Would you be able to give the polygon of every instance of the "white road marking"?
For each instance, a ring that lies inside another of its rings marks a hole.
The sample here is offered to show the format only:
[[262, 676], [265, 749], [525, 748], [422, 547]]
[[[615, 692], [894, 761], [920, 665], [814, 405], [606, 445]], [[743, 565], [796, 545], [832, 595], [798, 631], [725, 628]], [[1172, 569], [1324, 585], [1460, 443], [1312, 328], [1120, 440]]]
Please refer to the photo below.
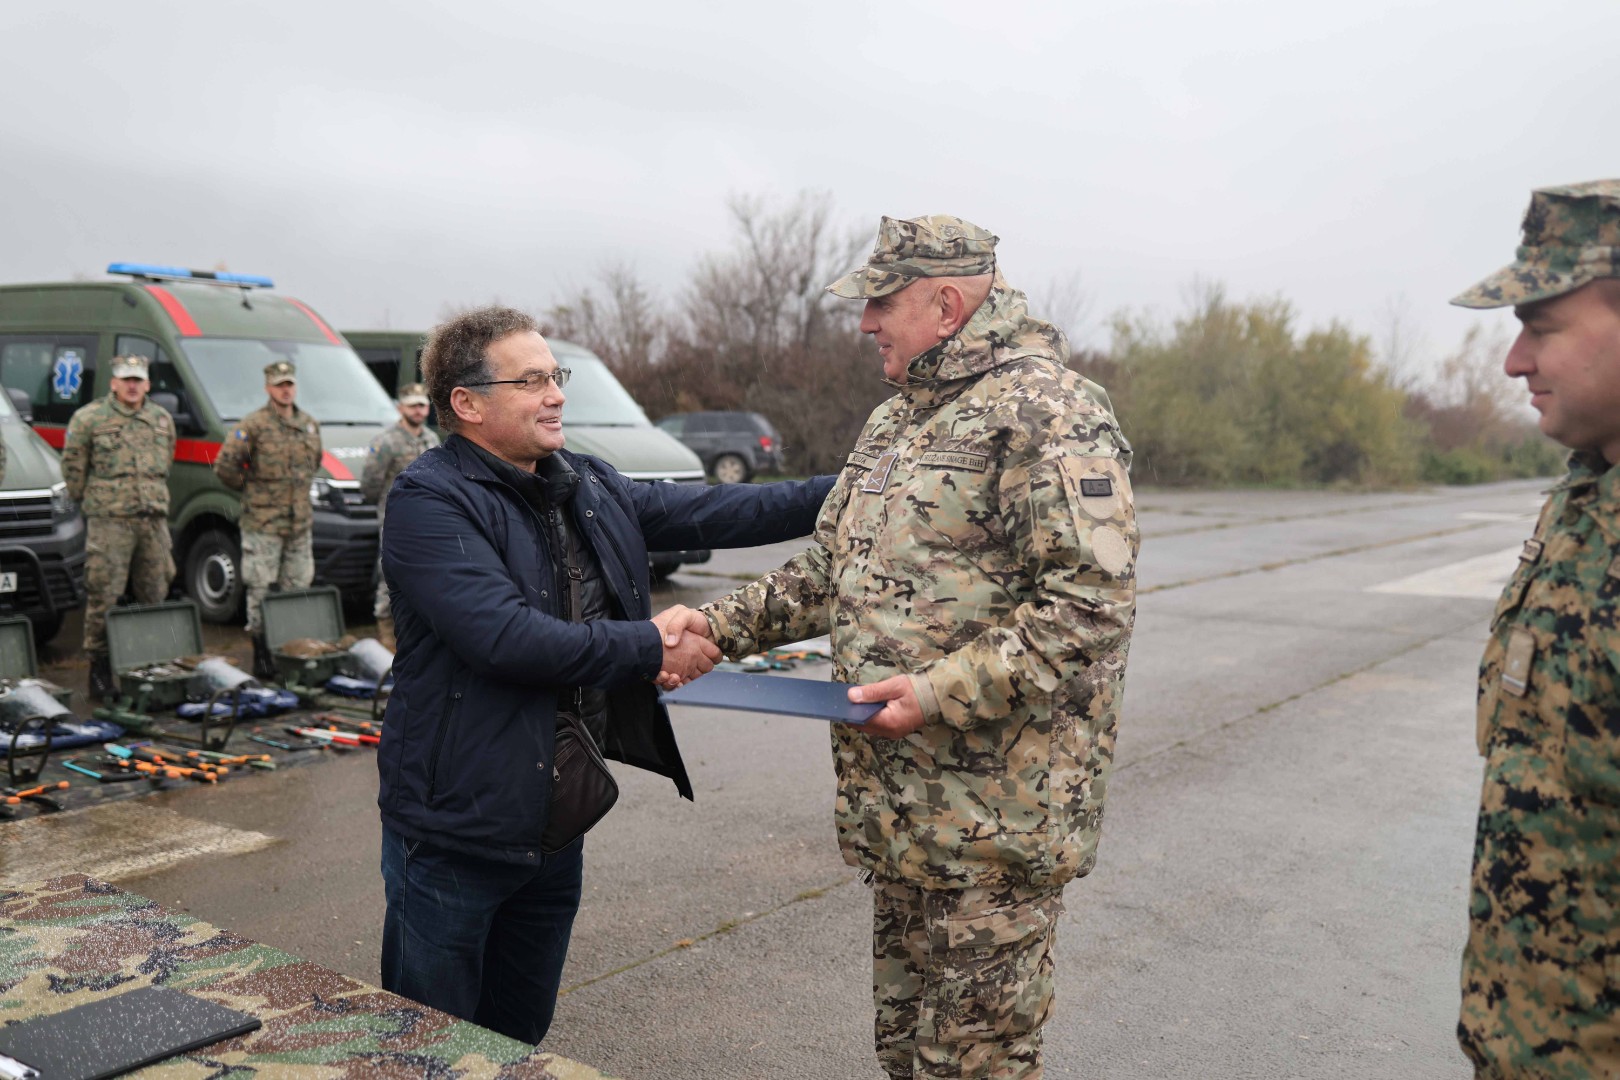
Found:
[[1456, 516], [1462, 520], [1478, 521], [1507, 522], [1533, 520], [1537, 517], [1538, 509], [1526, 512], [1474, 511], [1459, 512]]
[[235, 829], [190, 818], [134, 800], [124, 800], [74, 812], [51, 814], [0, 825], [0, 882], [22, 883], [80, 871], [107, 882], [134, 878], [192, 858], [246, 853], [277, 842], [276, 838], [262, 833]]
[[1426, 596], [1495, 599], [1513, 572], [1522, 548], [1517, 546], [1485, 555], [1463, 560], [1367, 588], [1364, 592]]

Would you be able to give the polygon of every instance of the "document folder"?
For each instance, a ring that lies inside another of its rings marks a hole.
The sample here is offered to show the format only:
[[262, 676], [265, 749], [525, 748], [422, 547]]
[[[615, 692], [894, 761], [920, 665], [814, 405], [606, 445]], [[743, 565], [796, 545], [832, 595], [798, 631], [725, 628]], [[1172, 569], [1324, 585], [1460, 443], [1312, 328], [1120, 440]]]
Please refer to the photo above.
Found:
[[847, 698], [848, 684], [780, 676], [716, 671], [702, 676], [676, 690], [664, 694], [662, 700], [668, 704], [697, 706], [799, 716], [860, 725], [882, 709], [882, 703], [852, 703]]
[[147, 986], [5, 1027], [0, 1027], [0, 1054], [37, 1071], [39, 1080], [94, 1080], [119, 1074], [259, 1028], [262, 1024], [257, 1018], [166, 987]]

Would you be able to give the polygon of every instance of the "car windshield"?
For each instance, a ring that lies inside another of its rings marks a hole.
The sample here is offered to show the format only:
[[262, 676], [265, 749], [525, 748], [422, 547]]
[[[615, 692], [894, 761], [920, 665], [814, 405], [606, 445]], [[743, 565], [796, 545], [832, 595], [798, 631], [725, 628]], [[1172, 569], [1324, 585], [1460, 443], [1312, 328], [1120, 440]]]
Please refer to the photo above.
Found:
[[217, 414], [224, 420], [238, 420], [266, 403], [264, 368], [275, 361], [288, 360], [296, 366], [298, 384], [297, 405], [323, 424], [387, 425], [398, 419], [393, 403], [352, 350], [345, 346], [276, 340], [184, 338], [180, 345]]
[[558, 365], [570, 369], [572, 374], [565, 390], [566, 402], [563, 408], [563, 424], [610, 426], [650, 426], [650, 421], [640, 407], [601, 360], [592, 353], [578, 347], [553, 341], [551, 348]]

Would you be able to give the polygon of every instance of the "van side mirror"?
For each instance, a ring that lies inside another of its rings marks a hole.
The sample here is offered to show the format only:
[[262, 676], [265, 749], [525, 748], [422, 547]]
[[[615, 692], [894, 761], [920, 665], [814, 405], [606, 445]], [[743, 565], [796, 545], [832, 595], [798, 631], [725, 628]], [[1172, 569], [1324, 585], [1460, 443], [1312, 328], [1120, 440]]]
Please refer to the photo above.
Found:
[[181, 411], [180, 403], [178, 395], [165, 391], [154, 391], [149, 396], [149, 400], [171, 414], [177, 430], [189, 433], [195, 429], [195, 422], [189, 413]]
[[32, 402], [28, 393], [18, 388], [8, 387], [6, 390], [8, 398], [14, 410], [24, 423], [33, 423]]

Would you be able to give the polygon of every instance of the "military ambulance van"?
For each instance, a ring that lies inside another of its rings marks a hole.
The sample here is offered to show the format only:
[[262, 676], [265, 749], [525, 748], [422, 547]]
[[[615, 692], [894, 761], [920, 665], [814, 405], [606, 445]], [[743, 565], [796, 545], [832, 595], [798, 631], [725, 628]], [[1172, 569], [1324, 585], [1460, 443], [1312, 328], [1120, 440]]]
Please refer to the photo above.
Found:
[[[702, 463], [692, 451], [649, 421], [644, 411], [598, 356], [579, 345], [556, 339], [547, 339], [558, 365], [573, 372], [565, 392], [564, 431], [568, 450], [600, 457], [629, 478], [653, 482], [707, 483]], [[399, 386], [421, 381], [420, 358], [426, 335], [418, 331], [342, 331], [375, 378], [393, 397]], [[662, 581], [680, 565], [707, 562], [711, 556], [708, 550], [649, 553], [652, 579]]]
[[0, 286], [0, 385], [27, 396], [34, 430], [59, 451], [73, 411], [109, 392], [109, 362], [114, 355], [143, 354], [150, 359], [151, 398], [174, 414], [178, 438], [170, 485], [170, 520], [179, 585], [212, 622], [232, 622], [240, 613], [244, 588], [240, 572], [239, 496], [216, 480], [211, 464], [240, 419], [266, 403], [263, 368], [276, 360], [293, 361], [299, 374], [297, 404], [320, 422], [325, 450], [322, 465], [307, 495], [314, 505], [313, 544], [317, 582], [336, 586], [357, 606], [372, 593], [377, 541], [376, 511], [358, 496], [358, 470], [373, 436], [398, 419], [393, 404], [346, 342], [309, 305], [271, 292], [272, 281], [252, 276], [120, 263], [108, 267], [115, 280]]
[[0, 392], [0, 439], [4, 446], [4, 468], [0, 483], [0, 616], [23, 615], [30, 619], [36, 640], [43, 643], [55, 636], [68, 612], [83, 605], [86, 537], [85, 521], [68, 497], [57, 454], [29, 425], [27, 396]]

